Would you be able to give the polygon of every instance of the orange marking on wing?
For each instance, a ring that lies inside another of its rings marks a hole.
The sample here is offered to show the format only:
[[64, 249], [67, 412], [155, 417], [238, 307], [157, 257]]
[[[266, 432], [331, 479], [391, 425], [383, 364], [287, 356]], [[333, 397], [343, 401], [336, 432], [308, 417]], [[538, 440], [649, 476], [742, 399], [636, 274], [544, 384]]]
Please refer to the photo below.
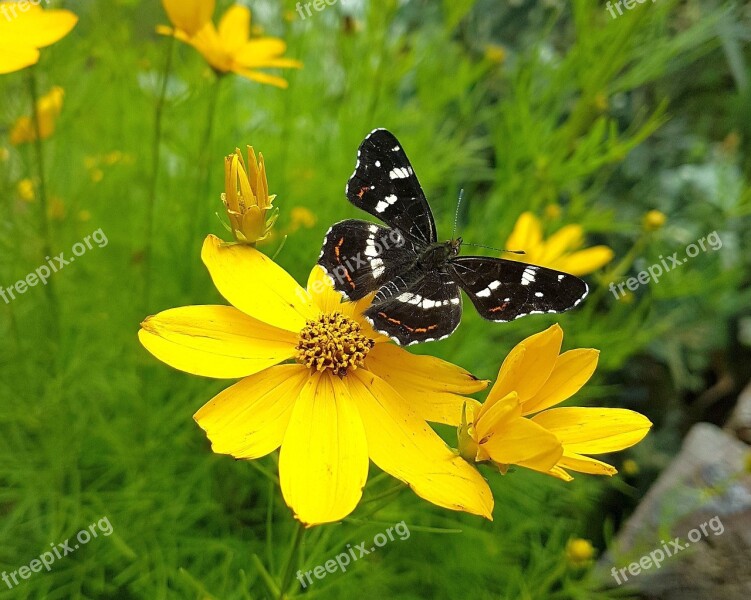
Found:
[[[346, 239], [343, 236], [334, 247], [334, 252], [338, 263], [341, 265], [340, 255], [341, 253], [340, 249]], [[344, 275], [353, 290], [356, 289], [356, 285], [349, 274], [348, 270], [345, 265]]]
[[504, 310], [509, 305], [509, 301], [499, 306], [498, 306], [488, 310], [492, 313], [494, 312], [498, 312]]
[[438, 328], [438, 325], [432, 325], [425, 328], [417, 328], [413, 331], [420, 333], [426, 333], [430, 331]]
[[409, 331], [411, 332], [415, 332], [416, 330], [404, 324], [400, 321], [396, 319], [389, 317], [386, 313], [380, 312], [378, 314], [385, 319], [390, 322], [403, 327]]
[[358, 198], [362, 199], [362, 198], [369, 188], [367, 187], [361, 187], [361, 188], [357, 194]]

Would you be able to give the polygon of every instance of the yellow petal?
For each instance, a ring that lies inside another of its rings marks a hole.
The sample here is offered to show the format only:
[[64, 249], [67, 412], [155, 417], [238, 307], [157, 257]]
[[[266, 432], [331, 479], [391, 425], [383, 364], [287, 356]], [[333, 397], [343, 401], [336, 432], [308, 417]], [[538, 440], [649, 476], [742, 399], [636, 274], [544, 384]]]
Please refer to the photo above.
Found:
[[243, 68], [240, 66], [234, 66], [232, 70], [237, 74], [251, 80], [264, 84], [270, 85], [284, 89], [288, 87], [288, 82], [284, 79], [280, 77], [271, 75], [258, 71], [251, 70]]
[[502, 464], [517, 464], [541, 471], [548, 471], [557, 463], [563, 453], [562, 445], [555, 435], [529, 419], [520, 417], [512, 420], [501, 429], [495, 432], [485, 441], [480, 444], [493, 461]]
[[5, 74], [20, 70], [37, 63], [39, 59], [40, 54], [39, 50], [30, 45], [26, 46], [21, 46], [5, 44], [4, 40], [0, 40], [0, 74]]
[[588, 474], [611, 476], [616, 474], [617, 470], [613, 466], [598, 460], [571, 452], [566, 450], [563, 456], [558, 463], [558, 467]]
[[4, 44], [26, 46], [41, 48], [51, 45], [66, 36], [76, 25], [78, 18], [73, 12], [66, 10], [43, 10], [38, 6], [26, 3], [27, 10], [23, 11], [14, 3], [3, 2], [0, 6], [0, 12], [3, 16], [0, 20], [0, 39]]
[[552, 265], [559, 258], [570, 251], [580, 247], [583, 243], [583, 230], [580, 225], [571, 224], [562, 228], [549, 237], [544, 245], [544, 249], [537, 258], [542, 265]]
[[271, 37], [253, 39], [244, 44], [241, 50], [237, 53], [236, 58], [241, 64], [251, 63], [260, 58], [269, 58], [281, 56], [286, 52], [287, 45], [282, 39]]
[[202, 407], [194, 416], [196, 423], [205, 431], [215, 453], [231, 455], [239, 459], [255, 459], [266, 455], [280, 447], [291, 416], [294, 404], [311, 372], [301, 365], [280, 365], [247, 377], [220, 393]]
[[362, 420], [343, 380], [327, 372], [313, 374], [305, 384], [295, 404], [282, 445], [279, 463], [280, 482], [284, 498], [299, 520], [308, 526], [341, 520], [352, 512], [360, 500], [368, 471], [368, 448]]
[[517, 345], [510, 353], [502, 365], [496, 382], [489, 394], [487, 402], [491, 402], [504, 397], [511, 392], [516, 391], [522, 404], [539, 391], [550, 375], [554, 367], [561, 347], [563, 332], [559, 325], [555, 324], [546, 330], [528, 337]]
[[366, 360], [366, 368], [385, 381], [410, 403], [416, 414], [423, 420], [448, 424], [455, 426], [461, 425], [462, 406], [465, 402], [471, 405], [480, 405], [476, 401], [462, 396], [480, 391], [489, 383], [485, 380], [480, 380], [464, 369], [443, 360], [429, 356], [413, 354], [393, 344], [377, 344], [369, 353]]
[[341, 312], [342, 296], [334, 290], [333, 283], [331, 279], [322, 267], [315, 265], [310, 273], [307, 285], [307, 291], [310, 295], [313, 301], [322, 313], [331, 313], [337, 311]]
[[598, 454], [622, 450], [642, 441], [653, 424], [644, 416], [632, 410], [612, 408], [555, 408], [543, 412], [533, 417], [534, 421], [552, 432], [561, 440], [567, 452], [586, 454]]
[[574, 478], [567, 472], [559, 466], [554, 466], [547, 474], [562, 480], [566, 482], [572, 481]]
[[554, 264], [553, 268], [578, 276], [587, 275], [599, 269], [611, 261], [614, 257], [614, 253], [609, 247], [601, 245], [582, 250], [563, 257]]
[[515, 392], [511, 392], [506, 396], [491, 403], [485, 402], [475, 414], [473, 420], [477, 441], [481, 442], [500, 431], [512, 421], [521, 417], [521, 407], [518, 396]]
[[531, 398], [524, 402], [522, 406], [523, 414], [526, 415], [537, 412], [558, 404], [571, 397], [589, 380], [596, 368], [599, 356], [599, 351], [595, 349], [576, 349], [564, 353], [559, 356], [549, 377], [540, 390]]
[[246, 7], [238, 4], [234, 4], [223, 15], [219, 23], [218, 31], [224, 47], [228, 53], [235, 55], [244, 47], [250, 36], [250, 21], [251, 17], [250, 10]]
[[492, 519], [493, 498], [489, 487], [477, 470], [449, 449], [437, 434], [421, 419], [417, 416], [407, 400], [401, 396], [383, 380], [371, 373], [358, 369], [347, 376], [351, 392], [361, 413], [367, 437], [369, 454], [374, 463], [384, 471], [408, 484], [416, 494], [432, 503], [449, 509], [463, 511]]
[[505, 245], [507, 250], [533, 252], [537, 249], [542, 239], [542, 230], [539, 220], [530, 212], [524, 212], [519, 217], [511, 234], [507, 240]]
[[[187, 42], [191, 45], [202, 55], [209, 65], [218, 71], [224, 73], [231, 71], [233, 67], [232, 55], [226, 51], [213, 22], [209, 21], [202, 29], [191, 38], [187, 38]], [[182, 39], [179, 34], [177, 39]]]
[[244, 245], [224, 245], [216, 236], [210, 235], [205, 240], [202, 251], [202, 258], [210, 273], [217, 290], [232, 304], [241, 311], [268, 324], [297, 333], [304, 327], [306, 321], [315, 319], [320, 314], [306, 291], [297, 284], [293, 278], [269, 258], [254, 248]]
[[296, 337], [293, 333], [267, 325], [249, 317], [233, 307], [223, 306], [188, 306], [168, 310], [146, 319], [142, 324], [139, 338], [144, 347], [158, 359], [177, 369], [198, 375], [219, 378], [236, 378], [250, 375], [291, 358], [295, 352]]
[[161, 0], [164, 8], [172, 24], [177, 28], [185, 32], [190, 36], [194, 35], [212, 18], [215, 7], [215, 0]]

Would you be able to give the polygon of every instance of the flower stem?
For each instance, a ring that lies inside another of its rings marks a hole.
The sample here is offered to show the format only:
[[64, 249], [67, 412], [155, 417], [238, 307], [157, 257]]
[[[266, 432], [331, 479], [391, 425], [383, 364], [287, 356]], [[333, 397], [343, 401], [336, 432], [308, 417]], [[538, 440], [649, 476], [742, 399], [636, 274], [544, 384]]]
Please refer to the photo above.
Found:
[[285, 568], [282, 572], [282, 577], [279, 589], [279, 595], [278, 600], [284, 600], [288, 599], [287, 592], [290, 586], [297, 563], [301, 544], [304, 537], [305, 529], [303, 523], [298, 523], [290, 548]]
[[[194, 227], [188, 229], [190, 236], [187, 241], [185, 257], [193, 257], [192, 248], [197, 239], [202, 239], [207, 233], [208, 225], [207, 216], [210, 212], [206, 199], [209, 191], [212, 141], [216, 114], [223, 75], [217, 74], [210, 94], [205, 127], [199, 151], [197, 175], [198, 181], [196, 186], [197, 194], [195, 201], [193, 219]], [[186, 278], [189, 290], [192, 286], [192, 279], [194, 271], [191, 267]]]
[[150, 185], [147, 203], [147, 218], [145, 232], [145, 240], [143, 262], [143, 313], [147, 312], [150, 303], [151, 283], [151, 263], [157, 189], [161, 163], [160, 158], [160, 150], [163, 127], [163, 116], [169, 77], [171, 71], [174, 53], [175, 37], [171, 36], [168, 46], [164, 69], [162, 73], [160, 90], [155, 111], [154, 128], [151, 153], [152, 160]]
[[[38, 176], [38, 193], [40, 209], [39, 217], [41, 230], [42, 244], [42, 250], [45, 262], [52, 256], [52, 248], [50, 228], [48, 218], [48, 201], [45, 177], [44, 156], [41, 135], [40, 115], [37, 108], [39, 100], [38, 86], [35, 67], [30, 67], [28, 79], [34, 132], [34, 149], [36, 157]], [[59, 313], [53, 281], [49, 280], [44, 289], [49, 301], [52, 326], [51, 331], [53, 339], [57, 338], [59, 331]]]

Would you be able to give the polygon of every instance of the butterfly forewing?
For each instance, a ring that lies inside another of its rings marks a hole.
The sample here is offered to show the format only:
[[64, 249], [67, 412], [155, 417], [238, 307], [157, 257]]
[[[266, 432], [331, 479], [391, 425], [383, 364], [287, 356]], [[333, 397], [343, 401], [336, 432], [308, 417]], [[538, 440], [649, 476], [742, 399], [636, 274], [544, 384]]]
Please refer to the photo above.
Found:
[[407, 345], [442, 339], [452, 334], [460, 323], [462, 310], [460, 289], [449, 274], [435, 271], [425, 272], [417, 268], [393, 279], [383, 286], [378, 292], [371, 307], [364, 314], [376, 330], [387, 335], [402, 345]]
[[430, 208], [412, 167], [401, 145], [393, 134], [383, 129], [376, 129], [367, 136], [359, 148], [356, 168], [347, 185], [346, 191], [348, 199], [356, 206], [376, 217], [392, 227], [399, 230], [418, 245], [426, 245], [436, 241], [436, 228]]
[[322, 250], [318, 262], [327, 272], [334, 284], [335, 289], [351, 300], [357, 300], [376, 290], [408, 268], [416, 254], [414, 247], [399, 231], [359, 220], [346, 220], [333, 225], [325, 236]]
[[564, 312], [576, 306], [586, 297], [588, 290], [587, 284], [575, 276], [542, 267], [520, 262], [494, 258], [469, 256], [454, 258], [449, 262], [459, 285], [463, 288], [482, 317], [494, 321], [510, 321], [531, 314]]

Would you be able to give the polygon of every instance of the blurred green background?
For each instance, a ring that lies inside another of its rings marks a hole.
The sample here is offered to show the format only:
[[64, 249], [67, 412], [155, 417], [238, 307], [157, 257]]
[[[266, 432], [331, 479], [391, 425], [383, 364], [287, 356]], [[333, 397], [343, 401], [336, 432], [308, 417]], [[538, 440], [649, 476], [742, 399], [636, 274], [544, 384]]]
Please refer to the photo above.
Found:
[[[41, 93], [56, 85], [66, 92], [55, 134], [43, 144], [53, 253], [58, 254], [101, 227], [109, 240], [51, 278], [59, 316], [41, 286], [0, 307], [0, 570], [11, 571], [106, 515], [114, 529], [10, 591], [0, 585], [0, 598], [270, 598], [252, 555], [278, 576], [294, 526], [275, 484], [247, 463], [214, 454], [191, 415], [226, 384], [172, 371], [152, 358], [137, 344], [138, 323], [148, 314], [174, 306], [221, 302], [199, 259], [202, 237], [210, 231], [229, 239], [221, 223], [224, 156], [250, 143], [265, 156], [270, 187], [280, 211], [276, 237], [261, 248], [272, 256], [288, 235], [276, 260], [302, 283], [315, 262], [324, 233], [334, 221], [359, 215], [343, 195], [360, 140], [375, 127], [389, 127], [404, 145], [433, 208], [442, 238], [449, 238], [460, 188], [465, 190], [458, 232], [468, 241], [502, 248], [518, 216], [527, 209], [539, 216], [548, 234], [571, 222], [583, 226], [589, 245], [606, 244], [616, 252], [614, 262], [586, 278], [594, 292], [580, 309], [559, 317], [534, 316], [506, 325], [489, 325], [468, 309], [455, 336], [415, 350], [443, 357], [491, 379], [511, 346], [556, 321], [565, 329], [564, 348], [599, 347], [601, 367], [574, 402], [631, 408], [647, 415], [656, 425], [646, 441], [612, 460], [630, 467], [609, 481], [581, 475], [568, 485], [522, 469], [503, 476], [486, 471], [497, 500], [493, 523], [435, 508], [408, 492], [389, 498], [394, 481], [380, 478], [367, 491], [363, 505], [342, 524], [315, 529], [306, 539], [302, 564], [307, 570], [404, 519], [412, 534], [297, 594], [313, 598], [484, 599], [607, 598], [624, 592], [604, 590], [586, 566], [573, 565], [565, 550], [570, 538], [590, 539], [598, 555], [678, 447], [687, 427], [700, 420], [722, 424], [751, 373], [750, 198], [749, 5], [694, 0], [647, 2], [613, 19], [603, 3], [476, 0], [341, 1], [301, 20], [293, 2], [249, 0], [255, 27], [284, 39], [304, 69], [282, 73], [291, 83], [285, 91], [229, 75], [221, 84], [212, 131], [206, 136], [215, 76], [195, 50], [178, 43], [166, 89], [151, 264], [152, 298], [146, 309], [142, 302], [154, 118], [169, 41], [154, 31], [168, 20], [157, 0], [51, 2], [81, 16], [73, 33], [47, 51], [36, 71]], [[16, 118], [30, 112], [26, 72], [0, 76], [0, 285], [8, 287], [43, 263], [40, 205], [22, 181], [39, 177], [33, 145], [11, 146], [8, 134]], [[723, 241], [721, 250], [702, 253], [679, 269], [617, 301], [606, 287], [619, 282], [715, 230]], [[646, 232], [641, 219], [654, 208], [668, 216], [663, 228]], [[729, 376], [731, 383], [710, 403], [701, 400], [705, 391]], [[274, 456], [261, 461], [274, 472]]]

